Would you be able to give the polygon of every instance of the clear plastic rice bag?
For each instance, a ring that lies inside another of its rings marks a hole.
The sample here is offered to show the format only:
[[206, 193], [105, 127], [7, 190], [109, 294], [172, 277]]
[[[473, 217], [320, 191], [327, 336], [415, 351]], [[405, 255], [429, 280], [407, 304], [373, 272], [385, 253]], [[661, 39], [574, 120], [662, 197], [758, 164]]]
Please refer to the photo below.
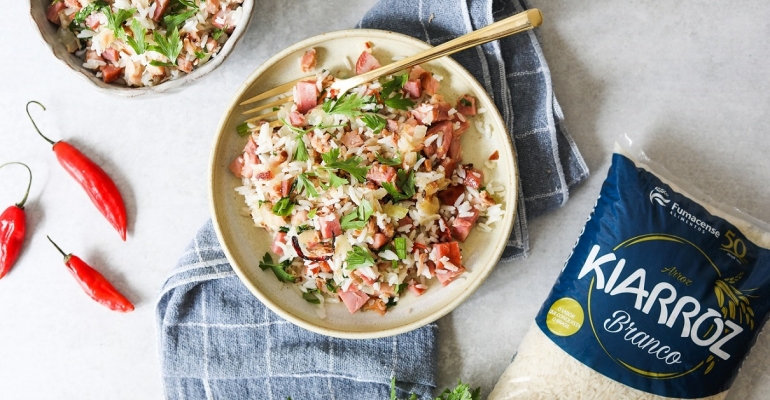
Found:
[[674, 398], [697, 399], [723, 399], [768, 316], [770, 309], [770, 226], [737, 210], [715, 202], [693, 187], [676, 179], [623, 137], [616, 148], [611, 167], [593, 211], [551, 292], [521, 344], [515, 359], [500, 378], [489, 399], [653, 399]]

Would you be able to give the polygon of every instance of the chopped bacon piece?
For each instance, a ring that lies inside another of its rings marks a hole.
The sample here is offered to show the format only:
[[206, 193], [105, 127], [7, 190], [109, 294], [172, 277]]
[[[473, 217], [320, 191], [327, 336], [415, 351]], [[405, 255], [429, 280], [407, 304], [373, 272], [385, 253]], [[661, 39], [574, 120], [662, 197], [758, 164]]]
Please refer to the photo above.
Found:
[[211, 15], [215, 14], [219, 11], [220, 7], [220, 0], [207, 0], [205, 10]]
[[253, 165], [260, 163], [260, 159], [254, 154], [249, 153], [244, 151], [243, 155], [244, 161], [244, 165], [241, 174], [242, 177], [247, 178], [251, 178], [254, 174]]
[[237, 177], [242, 177], [242, 173], [244, 168], [244, 159], [243, 155], [240, 155], [233, 160], [229, 166], [230, 171]]
[[383, 246], [389, 242], [389, 238], [384, 234], [379, 232], [374, 234], [373, 238], [373, 242], [371, 246], [374, 250], [379, 249]]
[[192, 72], [193, 67], [193, 63], [185, 58], [181, 56], [177, 58], [177, 63], [178, 69], [184, 72], [190, 74], [188, 73]]
[[445, 121], [450, 119], [449, 112], [451, 110], [452, 106], [448, 103], [444, 101], [442, 95], [435, 95], [431, 97], [430, 102], [434, 107], [437, 113], [437, 115], [433, 122]]
[[471, 123], [467, 120], [461, 121], [457, 119], [453, 119], [452, 122], [455, 124], [459, 123], [459, 127], [454, 128], [454, 137], [457, 138], [461, 137], [469, 128]]
[[[257, 147], [257, 145], [252, 136], [249, 136], [249, 138], [246, 145], [243, 150], [244, 153], [253, 154], [251, 155], [256, 155]], [[259, 163], [259, 160], [257, 160], [257, 163]]]
[[307, 125], [307, 121], [304, 115], [298, 112], [294, 111], [292, 111], [288, 116], [290, 124], [293, 126], [298, 127], [302, 127], [306, 125]]
[[289, 179], [283, 180], [281, 183], [281, 193], [283, 197], [288, 197], [293, 183], [293, 178]]
[[68, 7], [78, 10], [82, 9], [81, 8], [81, 6], [78, 0], [64, 0], [64, 2], [67, 6]]
[[227, 34], [231, 34], [234, 30], [237, 22], [233, 17], [233, 11], [229, 9], [223, 9], [216, 14], [212, 20], [212, 25], [220, 29], [224, 29]]
[[301, 81], [303, 82], [298, 82], [295, 88], [295, 102], [297, 105], [297, 111], [304, 114], [313, 108], [317, 106], [318, 89], [315, 82], [309, 81]]
[[123, 72], [123, 68], [115, 67], [110, 65], [106, 65], [101, 67], [100, 69], [102, 73], [102, 78], [105, 83], [110, 83], [120, 78]]
[[453, 239], [451, 235], [451, 230], [445, 219], [441, 216], [440, 221], [443, 221], [444, 228], [443, 232], [440, 228], [439, 224], [439, 229], [436, 231], [438, 235], [439, 242], [449, 242], [453, 241]]
[[316, 48], [311, 48], [304, 53], [300, 60], [300, 64], [302, 72], [308, 72], [312, 70], [316, 67], [317, 60], [316, 55]]
[[496, 150], [489, 158], [490, 161], [498, 160], [499, 158], [499, 151]]
[[378, 162], [374, 162], [368, 172], [366, 176], [369, 180], [376, 182], [381, 185], [384, 182], [394, 183], [397, 173], [394, 167], [379, 164]]
[[456, 137], [452, 139], [452, 143], [449, 147], [449, 158], [459, 162], [463, 160], [463, 149], [460, 144], [460, 138]]
[[[445, 157], [441, 162], [441, 166], [445, 167], [444, 168], [445, 178], [449, 179], [452, 175], [457, 166], [457, 161], [456, 161], [450, 157]], [[450, 147], [450, 153], [451, 151], [451, 145]], [[454, 139], [452, 143], [456, 142], [454, 141]]]
[[465, 185], [471, 187], [475, 189], [479, 189], [482, 185], [483, 179], [483, 171], [473, 168], [466, 168], [464, 183]]
[[[299, 211], [291, 217], [291, 222], [294, 226], [298, 226], [301, 225], [308, 220], [308, 213], [306, 210], [303, 210]], [[282, 195], [285, 197], [288, 195]]]
[[281, 256], [284, 254], [283, 251], [283, 247], [280, 246], [279, 243], [284, 245], [287, 243], [286, 238], [286, 233], [282, 232], [279, 231], [275, 236], [273, 242], [271, 246], [271, 251], [275, 254]]
[[364, 141], [358, 133], [354, 131], [349, 131], [342, 136], [341, 141], [346, 147], [350, 148], [354, 147], [358, 147], [365, 143]]
[[343, 302], [348, 309], [351, 314], [354, 313], [362, 307], [369, 300], [369, 296], [359, 290], [351, 285], [347, 291], [339, 291], [338, 293]]
[[356, 74], [359, 75], [370, 71], [375, 69], [380, 68], [381, 65], [378, 61], [372, 54], [367, 51], [363, 51], [359, 57], [356, 63]]
[[433, 250], [437, 264], [437, 268], [441, 269], [445, 269], [443, 262], [439, 260], [445, 256], [447, 257], [450, 263], [459, 268], [462, 264], [462, 257], [460, 249], [458, 242], [453, 241], [446, 243], [438, 243], [433, 245]]
[[396, 120], [388, 119], [387, 122], [387, 129], [392, 132], [397, 132], [398, 130], [398, 123]]
[[258, 172], [252, 176], [254, 177], [254, 178], [258, 180], [272, 180], [274, 177], [272, 171], [268, 170], [269, 171]]
[[100, 25], [100, 16], [99, 18], [100, 13], [95, 13], [88, 16], [87, 16], [84, 22], [91, 30], [95, 31]]
[[429, 147], [434, 148], [437, 158], [441, 159], [445, 157], [449, 151], [452, 142], [453, 128], [453, 124], [449, 121], [443, 121], [433, 126], [427, 131], [426, 138], [436, 134], [442, 135], [442, 137], [433, 141]]
[[461, 185], [451, 185], [438, 193], [437, 196], [442, 204], [452, 206], [457, 200], [465, 191], [465, 186]]
[[437, 93], [440, 87], [438, 80], [436, 80], [430, 72], [425, 72], [420, 75], [421, 86], [424, 92], [431, 96]]
[[398, 226], [399, 228], [404, 226], [411, 225], [413, 224], [413, 220], [410, 217], [406, 216], [405, 216], [398, 221]]
[[419, 80], [415, 79], [416, 80], [409, 80], [404, 84], [403, 88], [405, 92], [409, 94], [410, 97], [414, 98], [418, 98], [422, 95], [422, 91], [421, 84]]
[[422, 74], [427, 72], [419, 65], [414, 65], [409, 72], [409, 80], [419, 80]]
[[427, 125], [437, 122], [438, 114], [438, 110], [431, 104], [424, 103], [411, 110], [411, 114], [418, 123], [422, 124]]
[[457, 217], [453, 223], [451, 228], [452, 236], [458, 240], [464, 242], [469, 234], [473, 226], [476, 222], [479, 216], [479, 211], [474, 208], [472, 211], [473, 216], [467, 217]]
[[329, 216], [320, 217], [321, 236], [326, 239], [342, 235], [342, 231], [339, 220], [336, 214], [331, 213], [332, 219], [328, 220]]
[[106, 61], [116, 62], [120, 59], [120, 55], [118, 50], [112, 47], [109, 47], [103, 51], [101, 55], [103, 59], [108, 60]]
[[62, 2], [58, 2], [48, 6], [46, 10], [46, 18], [53, 23], [57, 25], [60, 25], [59, 13], [64, 10], [68, 6]]
[[416, 287], [417, 283], [415, 280], [411, 280], [408, 286], [408, 290], [414, 294], [415, 296], [419, 296], [423, 294], [426, 290], [427, 289], [419, 287], [421, 288]]
[[156, 6], [154, 12], [151, 17], [155, 22], [161, 22], [163, 15], [165, 12], [167, 8], [170, 3], [170, 0], [156, 0], [155, 3]]
[[459, 113], [465, 116], [473, 116], [477, 114], [476, 103], [476, 98], [470, 95], [466, 94], [458, 100], [457, 104], [455, 108]]
[[446, 270], [445, 274], [437, 272], [436, 276], [441, 284], [444, 286], [448, 285], [458, 277], [463, 274], [466, 270], [461, 264], [456, 267], [459, 268], [455, 271]]

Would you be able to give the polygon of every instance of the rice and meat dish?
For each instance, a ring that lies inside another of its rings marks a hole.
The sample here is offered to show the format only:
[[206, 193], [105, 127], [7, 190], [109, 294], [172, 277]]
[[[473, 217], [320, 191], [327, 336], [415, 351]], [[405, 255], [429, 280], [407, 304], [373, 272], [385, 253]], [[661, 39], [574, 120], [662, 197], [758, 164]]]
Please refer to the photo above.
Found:
[[219, 51], [241, 19], [242, 13], [241, 0], [54, 0], [47, 10], [46, 15], [49, 21], [59, 26], [58, 32], [59, 38], [69, 51], [82, 59], [84, 67], [91, 70], [106, 83], [115, 83], [134, 87], [151, 86], [180, 77], [209, 62]]
[[[267, 229], [274, 237], [271, 249], [277, 259], [266, 253], [260, 266], [264, 270], [271, 269], [280, 281], [295, 283], [305, 300], [323, 306], [324, 302], [338, 303], [340, 299], [352, 314], [361, 308], [383, 314], [407, 292], [419, 297], [434, 279], [446, 286], [466, 273], [460, 246], [476, 226], [485, 231], [502, 219], [504, 211], [494, 196], [505, 192], [503, 187], [484, 180], [484, 168], [462, 163], [461, 139], [477, 112], [476, 99], [469, 95], [461, 96], [453, 107], [438, 92], [441, 78], [416, 65], [403, 73], [360, 86], [339, 97], [329, 86], [336, 79], [324, 71], [294, 87], [294, 100], [277, 110], [278, 121], [240, 124], [237, 131], [249, 139], [242, 153], [230, 164], [230, 170], [244, 182], [236, 191], [244, 196], [250, 215], [257, 226]], [[356, 73], [360, 74], [381, 66], [368, 49], [362, 53], [356, 64]], [[315, 51], [307, 51], [300, 62], [303, 69], [315, 66]], [[486, 161], [485, 168], [494, 168], [495, 161]]]

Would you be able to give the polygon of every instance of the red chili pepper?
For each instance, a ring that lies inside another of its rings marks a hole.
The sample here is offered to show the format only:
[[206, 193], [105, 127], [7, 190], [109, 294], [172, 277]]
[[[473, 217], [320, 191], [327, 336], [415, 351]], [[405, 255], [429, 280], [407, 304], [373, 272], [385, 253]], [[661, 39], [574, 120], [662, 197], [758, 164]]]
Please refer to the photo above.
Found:
[[34, 103], [39, 105], [45, 110], [44, 106], [36, 101], [30, 101], [27, 105], [27, 113], [35, 128], [41, 137], [53, 145], [53, 149], [59, 162], [70, 175], [81, 185], [97, 208], [119, 233], [122, 239], [126, 240], [127, 223], [126, 210], [122, 197], [116, 185], [103, 169], [69, 143], [62, 141], [54, 142], [42, 134], [29, 113], [29, 104]]
[[113, 310], [121, 312], [129, 312], [134, 310], [133, 304], [125, 297], [101, 274], [78, 257], [74, 255], [65, 253], [51, 238], [47, 236], [48, 240], [55, 246], [64, 257], [64, 261], [69, 270], [78, 282], [87, 295], [99, 303]]
[[24, 210], [24, 205], [29, 194], [32, 179], [32, 175], [31, 171], [27, 165], [19, 162], [13, 162], [0, 165], [1, 168], [11, 164], [16, 164], [24, 166], [28, 170], [29, 176], [29, 180], [26, 192], [22, 200], [18, 203], [7, 208], [0, 216], [0, 279], [4, 277], [14, 264], [20, 254], [25, 235], [26, 225], [26, 218]]

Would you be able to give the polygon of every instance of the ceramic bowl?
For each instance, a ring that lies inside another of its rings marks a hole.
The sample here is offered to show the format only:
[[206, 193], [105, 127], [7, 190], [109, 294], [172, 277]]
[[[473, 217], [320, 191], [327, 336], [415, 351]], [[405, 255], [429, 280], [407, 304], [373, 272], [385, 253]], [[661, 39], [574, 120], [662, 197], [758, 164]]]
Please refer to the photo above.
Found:
[[233, 50], [236, 44], [246, 31], [252, 15], [254, 0], [244, 0], [242, 4], [243, 10], [241, 19], [233, 32], [215, 57], [201, 67], [194, 69], [191, 73], [174, 80], [167, 81], [156, 86], [144, 87], [128, 87], [117, 84], [104, 83], [101, 78], [97, 78], [93, 71], [83, 67], [83, 61], [73, 54], [69, 53], [58, 38], [57, 31], [58, 27], [46, 19], [46, 8], [51, 4], [52, 0], [30, 0], [30, 17], [35, 29], [39, 34], [43, 42], [50, 50], [54, 56], [76, 74], [90, 83], [92, 87], [102, 92], [122, 97], [133, 97], [145, 95], [157, 95], [165, 93], [178, 91], [186, 85], [197, 80], [215, 69], [222, 64]]
[[419, 328], [447, 314], [471, 295], [492, 271], [504, 249], [513, 225], [517, 191], [517, 172], [513, 148], [503, 122], [492, 101], [471, 74], [448, 56], [429, 63], [424, 68], [443, 76], [441, 91], [451, 100], [467, 92], [477, 96], [479, 106], [488, 110], [479, 117], [492, 127], [491, 138], [485, 137], [473, 124], [463, 137], [464, 162], [482, 166], [496, 150], [500, 156], [496, 166], [485, 179], [504, 185], [506, 190], [501, 200], [506, 211], [504, 220], [495, 224], [492, 232], [486, 233], [476, 229], [461, 246], [464, 263], [469, 272], [444, 288], [437, 281], [420, 298], [408, 293], [383, 316], [373, 312], [358, 312], [351, 315], [343, 304], [326, 304], [326, 318], [320, 318], [315, 311], [317, 306], [304, 301], [290, 285], [280, 283], [270, 270], [262, 271], [258, 266], [263, 255], [270, 250], [272, 239], [266, 230], [256, 227], [250, 217], [244, 217], [241, 211], [245, 206], [243, 198], [233, 190], [242, 183], [227, 169], [230, 162], [241, 153], [246, 141], [236, 133], [236, 126], [247, 118], [240, 114], [250, 106], [238, 106], [241, 102], [278, 85], [308, 75], [301, 72], [298, 60], [307, 49], [316, 48], [318, 56], [318, 68], [328, 69], [334, 76], [351, 75], [344, 58], [354, 63], [368, 41], [374, 44], [373, 53], [381, 62], [414, 54], [430, 47], [425, 43], [401, 34], [376, 30], [346, 30], [321, 35], [299, 42], [269, 59], [251, 75], [235, 94], [220, 122], [210, 160], [210, 204], [217, 235], [234, 270], [250, 291], [272, 310], [285, 319], [303, 328], [325, 335], [343, 338], [372, 338], [389, 336]]

